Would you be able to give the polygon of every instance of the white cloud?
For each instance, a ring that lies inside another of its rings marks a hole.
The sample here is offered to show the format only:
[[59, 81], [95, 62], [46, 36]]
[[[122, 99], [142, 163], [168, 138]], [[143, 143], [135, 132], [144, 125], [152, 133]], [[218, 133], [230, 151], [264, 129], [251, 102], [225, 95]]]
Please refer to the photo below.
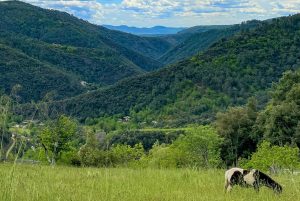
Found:
[[283, 1], [275, 0], [270, 3], [270, 7], [273, 9], [271, 10], [273, 13], [288, 12], [292, 13], [296, 13], [300, 12], [300, 1], [298, 0], [289, 0]]
[[103, 5], [99, 2], [95, 0], [23, 0], [23, 1], [43, 8], [47, 8], [54, 9], [67, 12], [72, 14], [78, 17], [84, 18], [96, 24], [101, 23], [101, 19], [103, 18]]
[[[210, 13], [217, 12], [215, 13], [223, 12], [227, 12], [233, 10], [239, 11], [238, 9], [252, 8], [252, 12], [254, 11], [253, 8], [255, 5], [248, 1], [238, 0], [162, 0], [158, 1], [150, 0], [123, 0], [120, 8], [124, 10], [132, 11], [134, 12], [147, 14], [151, 16], [162, 16], [166, 14], [181, 16], [188, 16], [199, 15], [205, 13]], [[256, 10], [261, 12], [261, 8]]]
[[68, 12], [76, 16], [90, 21], [97, 24], [112, 24], [116, 25], [125, 24], [135, 26], [152, 26], [156, 25], [179, 26], [190, 26], [202, 24], [231, 24], [253, 19], [266, 19], [300, 12], [300, 0], [23, 0], [25, 1], [44, 8], [50, 8]]

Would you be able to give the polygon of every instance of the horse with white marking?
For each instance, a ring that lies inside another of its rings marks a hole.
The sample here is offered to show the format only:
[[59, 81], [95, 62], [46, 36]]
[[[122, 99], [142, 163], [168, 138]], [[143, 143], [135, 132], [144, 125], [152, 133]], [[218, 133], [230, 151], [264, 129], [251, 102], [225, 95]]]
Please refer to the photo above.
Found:
[[264, 173], [260, 171], [255, 169], [247, 170], [240, 168], [235, 168], [237, 167], [229, 169], [225, 173], [225, 191], [230, 192], [234, 185], [238, 185], [244, 187], [253, 187], [258, 193], [260, 186], [265, 186], [272, 189], [275, 193], [281, 193], [282, 191], [282, 186], [270, 177]]

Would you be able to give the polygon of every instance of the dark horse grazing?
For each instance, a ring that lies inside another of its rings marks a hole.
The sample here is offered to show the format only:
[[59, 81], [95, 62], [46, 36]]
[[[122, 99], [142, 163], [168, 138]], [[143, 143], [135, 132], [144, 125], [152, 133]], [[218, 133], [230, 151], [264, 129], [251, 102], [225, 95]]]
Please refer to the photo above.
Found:
[[282, 191], [282, 186], [275, 181], [267, 175], [264, 173], [258, 170], [253, 169], [249, 170], [247, 170], [239, 168], [231, 168], [225, 172], [225, 191], [230, 192], [234, 185], [239, 185], [243, 187], [250, 187], [248, 186], [254, 187], [254, 188], [258, 193], [260, 186], [265, 186], [272, 189], [276, 193], [281, 193]]

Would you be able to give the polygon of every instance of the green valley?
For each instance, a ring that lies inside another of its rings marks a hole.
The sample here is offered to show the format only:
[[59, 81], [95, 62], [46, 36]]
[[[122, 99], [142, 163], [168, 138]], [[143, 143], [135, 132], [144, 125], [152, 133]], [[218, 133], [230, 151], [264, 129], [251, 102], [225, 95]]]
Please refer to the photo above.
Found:
[[[78, 1], [0, 1], [0, 175], [1, 179], [0, 200], [204, 200], [299, 200], [300, 137], [300, 14], [295, 14], [295, 10], [280, 4], [272, 4], [272, 14], [266, 14], [260, 10], [267, 10], [267, 2], [259, 9], [249, 2], [213, 1], [206, 3], [198, 1]], [[136, 35], [110, 29], [100, 26], [106, 19], [115, 26], [106, 26], [134, 30], [135, 32], [162, 29], [160, 33], [170, 32], [174, 34], [150, 35]], [[138, 28], [118, 25], [122, 23], [132, 23], [136, 26], [151, 25], [159, 22], [168, 23], [171, 18], [170, 27]], [[226, 173], [226, 190], [237, 184], [230, 193], [224, 194], [224, 171], [232, 167], [239, 167], [244, 169], [234, 169]], [[182, 23], [195, 25], [199, 18], [204, 25], [180, 29]], [[283, 8], [294, 15], [282, 16], [283, 10], [274, 17], [273, 13]], [[237, 15], [244, 19], [262, 19], [240, 22]], [[233, 15], [234, 9], [239, 11]]]

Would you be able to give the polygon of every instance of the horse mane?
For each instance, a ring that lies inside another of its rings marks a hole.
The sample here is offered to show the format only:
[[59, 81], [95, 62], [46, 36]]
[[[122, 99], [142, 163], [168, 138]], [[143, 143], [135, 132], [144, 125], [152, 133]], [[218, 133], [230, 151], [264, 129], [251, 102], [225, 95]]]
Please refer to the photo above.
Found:
[[280, 193], [282, 192], [282, 186], [266, 174], [258, 170], [256, 170], [255, 174], [256, 174], [259, 184], [264, 185], [267, 187], [272, 188], [275, 192]]

